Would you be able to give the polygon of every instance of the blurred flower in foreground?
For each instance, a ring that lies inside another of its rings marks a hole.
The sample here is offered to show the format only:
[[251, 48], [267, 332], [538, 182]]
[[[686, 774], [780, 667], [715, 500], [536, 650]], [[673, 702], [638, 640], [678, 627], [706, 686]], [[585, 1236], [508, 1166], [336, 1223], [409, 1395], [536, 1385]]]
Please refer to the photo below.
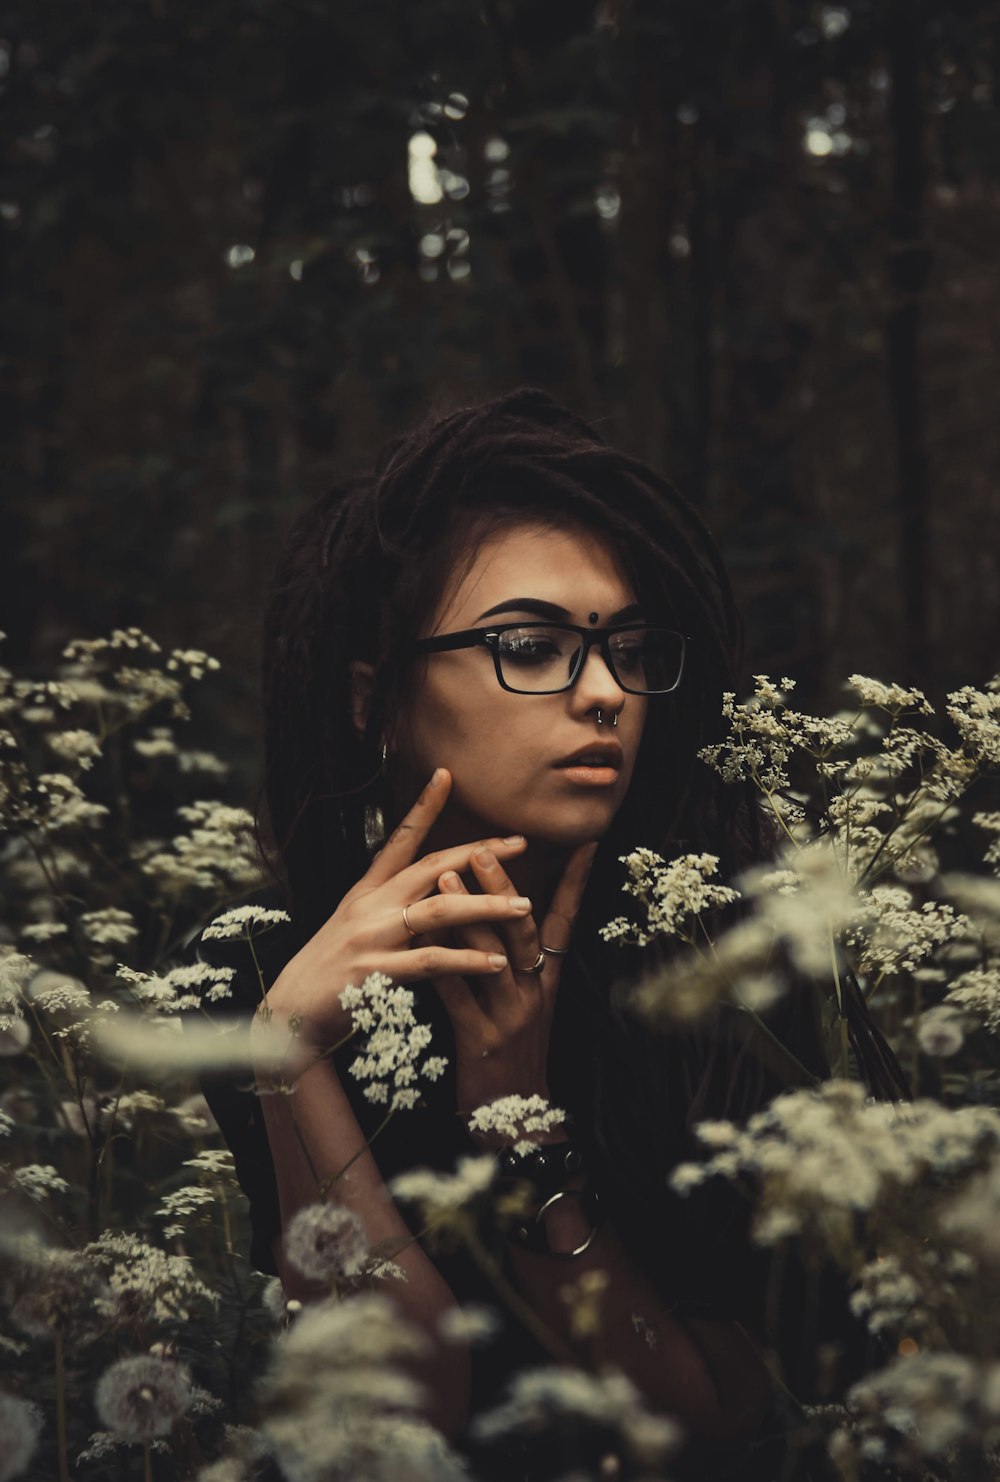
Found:
[[0, 1482], [10, 1482], [22, 1474], [31, 1460], [36, 1448], [42, 1422], [41, 1412], [31, 1402], [5, 1392], [0, 1392]]
[[299, 1210], [289, 1224], [285, 1238], [286, 1259], [304, 1275], [314, 1279], [328, 1281], [355, 1274], [360, 1268], [368, 1252], [368, 1245], [363, 1226], [353, 1211], [335, 1204], [315, 1204]]

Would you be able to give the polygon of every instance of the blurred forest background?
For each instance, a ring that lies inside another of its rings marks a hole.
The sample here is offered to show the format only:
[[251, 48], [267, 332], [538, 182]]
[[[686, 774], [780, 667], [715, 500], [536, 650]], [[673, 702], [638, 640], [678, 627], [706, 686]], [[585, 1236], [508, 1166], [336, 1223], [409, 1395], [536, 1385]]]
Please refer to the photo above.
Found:
[[224, 662], [205, 716], [213, 745], [248, 780], [257, 764], [257, 623], [276, 543], [295, 510], [427, 408], [528, 383], [548, 388], [672, 477], [703, 512], [729, 559], [748, 628], [748, 670], [795, 676], [803, 702], [838, 707], [849, 671], [922, 684], [938, 704], [949, 685], [985, 682], [999, 665], [1000, 442], [995, 355], [1000, 324], [1000, 135], [996, 107], [1000, 12], [991, 0], [856, 0], [834, 5], [777, 0], [224, 0], [27, 0], [0, 5], [3, 499], [0, 533], [0, 613], [9, 663], [47, 665], [67, 640], [137, 623], [164, 643], [204, 647]]

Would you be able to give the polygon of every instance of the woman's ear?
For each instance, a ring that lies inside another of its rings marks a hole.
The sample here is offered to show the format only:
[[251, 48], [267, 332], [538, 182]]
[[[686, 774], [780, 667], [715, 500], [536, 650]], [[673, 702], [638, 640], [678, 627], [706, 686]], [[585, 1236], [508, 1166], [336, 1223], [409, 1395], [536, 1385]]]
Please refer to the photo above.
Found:
[[349, 668], [351, 683], [351, 708], [352, 722], [357, 736], [361, 740], [365, 733], [374, 687], [375, 671], [373, 665], [365, 661], [350, 661]]

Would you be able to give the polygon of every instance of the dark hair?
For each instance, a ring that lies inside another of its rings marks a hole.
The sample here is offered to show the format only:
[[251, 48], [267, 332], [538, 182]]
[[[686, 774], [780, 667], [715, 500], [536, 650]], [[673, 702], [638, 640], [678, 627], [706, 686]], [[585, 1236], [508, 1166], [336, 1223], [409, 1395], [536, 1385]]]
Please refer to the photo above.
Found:
[[[668, 1170], [688, 1149], [689, 1126], [702, 1116], [746, 1115], [781, 1087], [785, 1066], [775, 1074], [754, 1051], [737, 1015], [721, 1011], [698, 1031], [652, 1035], [624, 1012], [625, 986], [642, 968], [640, 956], [602, 942], [597, 929], [623, 909], [621, 855], [642, 845], [665, 855], [707, 851], [719, 856], [724, 877], [770, 850], [749, 788], [726, 785], [696, 755], [720, 735], [723, 692], [735, 688], [742, 633], [726, 572], [706, 525], [675, 489], [649, 467], [606, 444], [597, 431], [540, 390], [522, 389], [475, 406], [432, 417], [386, 447], [373, 474], [345, 483], [305, 511], [290, 533], [274, 579], [264, 625], [265, 809], [259, 812], [262, 843], [284, 886], [298, 937], [309, 939], [366, 869], [365, 809], [391, 810], [377, 743], [413, 672], [405, 651], [480, 538], [503, 525], [550, 520], [588, 527], [615, 545], [644, 609], [690, 636], [690, 658], [680, 690], [651, 704], [630, 792], [597, 854], [566, 969], [553, 1032], [553, 1098], [573, 1112], [581, 1135], [614, 1191], [623, 1234], [654, 1276], [663, 1263], [666, 1225], [678, 1233], [678, 1206], [665, 1191]], [[791, 992], [775, 1012], [772, 1028], [816, 1078], [825, 1070], [809, 992]], [[375, 665], [375, 682], [366, 733], [359, 741], [351, 721], [350, 664], [359, 659]]]

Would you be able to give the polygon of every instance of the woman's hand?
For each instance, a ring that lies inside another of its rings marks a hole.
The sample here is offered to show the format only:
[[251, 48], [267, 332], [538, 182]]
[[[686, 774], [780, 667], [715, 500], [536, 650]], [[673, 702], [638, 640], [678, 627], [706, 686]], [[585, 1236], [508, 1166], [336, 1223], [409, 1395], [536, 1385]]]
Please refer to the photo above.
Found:
[[[458, 973], [436, 974], [435, 986], [448, 1010], [455, 1032], [457, 1068], [457, 1107], [463, 1113], [508, 1094], [548, 1096], [547, 1062], [551, 1026], [562, 965], [597, 846], [589, 842], [572, 851], [539, 932], [533, 916], [472, 918], [459, 932], [460, 940], [484, 953], [505, 953], [509, 959], [504, 969], [482, 978], [473, 987]], [[471, 896], [453, 868], [440, 876], [438, 883], [444, 900], [506, 900], [514, 889], [497, 852], [487, 845], [475, 848], [470, 855], [470, 865], [485, 895]], [[528, 971], [541, 954], [544, 958], [540, 971]], [[543, 946], [555, 951], [542, 953]]]
[[486, 946], [456, 946], [425, 938], [447, 936], [471, 924], [498, 926], [527, 917], [531, 903], [517, 896], [512, 886], [506, 894], [494, 889], [482, 896], [456, 893], [438, 894], [440, 876], [470, 868], [475, 851], [485, 846], [498, 858], [512, 858], [526, 848], [524, 837], [482, 840], [417, 857], [421, 845], [448, 799], [452, 779], [446, 769], [438, 769], [409, 813], [403, 819], [360, 881], [350, 890], [330, 918], [285, 967], [266, 996], [270, 1011], [282, 1017], [301, 1016], [306, 1022], [311, 1039], [329, 1048], [350, 1033], [350, 1019], [338, 996], [349, 982], [358, 985], [370, 974], [382, 971], [399, 984], [440, 975], [495, 979], [508, 966], [503, 947], [492, 934]]

